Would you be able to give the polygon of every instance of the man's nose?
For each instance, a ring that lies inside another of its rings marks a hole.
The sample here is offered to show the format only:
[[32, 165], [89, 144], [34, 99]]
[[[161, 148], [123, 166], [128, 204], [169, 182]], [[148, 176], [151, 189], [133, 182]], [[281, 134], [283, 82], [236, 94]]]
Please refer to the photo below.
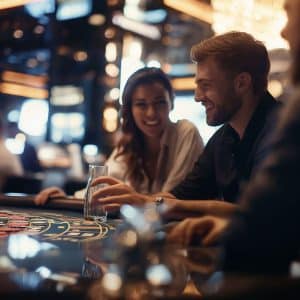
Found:
[[200, 89], [196, 88], [198, 89], [195, 89], [195, 91], [194, 98], [196, 102], [201, 102], [203, 99], [203, 94]]
[[281, 31], [281, 34], [282, 38], [286, 39], [286, 26], [284, 26]]

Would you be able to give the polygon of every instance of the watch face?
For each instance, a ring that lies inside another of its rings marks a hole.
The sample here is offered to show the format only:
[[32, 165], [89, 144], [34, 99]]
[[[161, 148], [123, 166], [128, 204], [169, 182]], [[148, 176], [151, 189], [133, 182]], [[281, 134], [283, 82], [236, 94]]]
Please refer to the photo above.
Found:
[[156, 197], [155, 201], [156, 205], [159, 205], [163, 203], [164, 202], [164, 198], [162, 197]]

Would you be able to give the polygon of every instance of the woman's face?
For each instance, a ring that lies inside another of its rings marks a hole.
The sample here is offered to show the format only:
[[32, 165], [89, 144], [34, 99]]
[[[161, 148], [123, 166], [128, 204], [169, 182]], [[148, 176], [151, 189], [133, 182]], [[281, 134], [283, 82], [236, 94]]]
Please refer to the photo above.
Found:
[[132, 95], [132, 113], [134, 121], [136, 125], [146, 137], [150, 138], [157, 137], [159, 138], [162, 134], [167, 124], [170, 122], [169, 117], [169, 113], [172, 107], [170, 96], [168, 92], [163, 85], [158, 82], [153, 82], [155, 83], [143, 84], [137, 86]]

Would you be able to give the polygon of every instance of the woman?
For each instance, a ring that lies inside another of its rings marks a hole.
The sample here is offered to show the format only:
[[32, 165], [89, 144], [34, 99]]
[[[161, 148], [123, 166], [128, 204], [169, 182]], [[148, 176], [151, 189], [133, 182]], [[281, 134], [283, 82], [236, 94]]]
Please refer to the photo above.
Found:
[[[122, 99], [123, 104], [121, 113], [122, 121], [121, 131], [122, 135], [115, 149], [107, 161], [109, 175], [118, 178], [132, 186], [136, 190], [143, 193], [153, 193], [161, 191], [169, 191], [184, 178], [191, 169], [203, 149], [203, 143], [196, 127], [190, 122], [186, 120], [181, 120], [176, 123], [171, 122], [168, 115], [173, 107], [174, 93], [169, 79], [161, 69], [147, 67], [138, 70], [130, 76], [124, 88]], [[55, 188], [50, 188], [41, 192], [36, 198], [36, 203], [40, 204], [45, 202], [49, 196], [57, 196], [63, 192]], [[76, 193], [76, 197], [82, 197], [82, 193]]]

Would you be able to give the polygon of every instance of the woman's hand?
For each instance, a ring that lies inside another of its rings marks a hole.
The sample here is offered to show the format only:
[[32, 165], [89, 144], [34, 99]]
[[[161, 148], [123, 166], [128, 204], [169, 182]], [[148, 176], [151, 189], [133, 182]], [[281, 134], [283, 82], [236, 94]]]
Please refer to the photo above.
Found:
[[183, 246], [188, 246], [195, 242], [200, 245], [206, 246], [210, 246], [217, 242], [220, 237], [226, 229], [229, 223], [230, 219], [212, 216], [206, 216], [199, 218], [188, 218], [176, 225], [173, 228], [168, 235], [168, 240], [175, 243], [179, 244]]
[[35, 196], [34, 201], [36, 205], [43, 205], [52, 197], [66, 197], [66, 195], [63, 190], [57, 187], [50, 187], [43, 190]]
[[119, 209], [121, 205], [125, 204], [136, 205], [144, 205], [148, 203], [155, 202], [155, 197], [153, 196], [137, 193], [134, 189], [123, 182], [119, 180], [109, 176], [101, 176], [92, 181], [92, 186], [99, 184], [109, 184], [93, 193], [92, 201], [98, 203], [103, 206], [104, 209], [109, 212], [111, 211], [115, 211]]

